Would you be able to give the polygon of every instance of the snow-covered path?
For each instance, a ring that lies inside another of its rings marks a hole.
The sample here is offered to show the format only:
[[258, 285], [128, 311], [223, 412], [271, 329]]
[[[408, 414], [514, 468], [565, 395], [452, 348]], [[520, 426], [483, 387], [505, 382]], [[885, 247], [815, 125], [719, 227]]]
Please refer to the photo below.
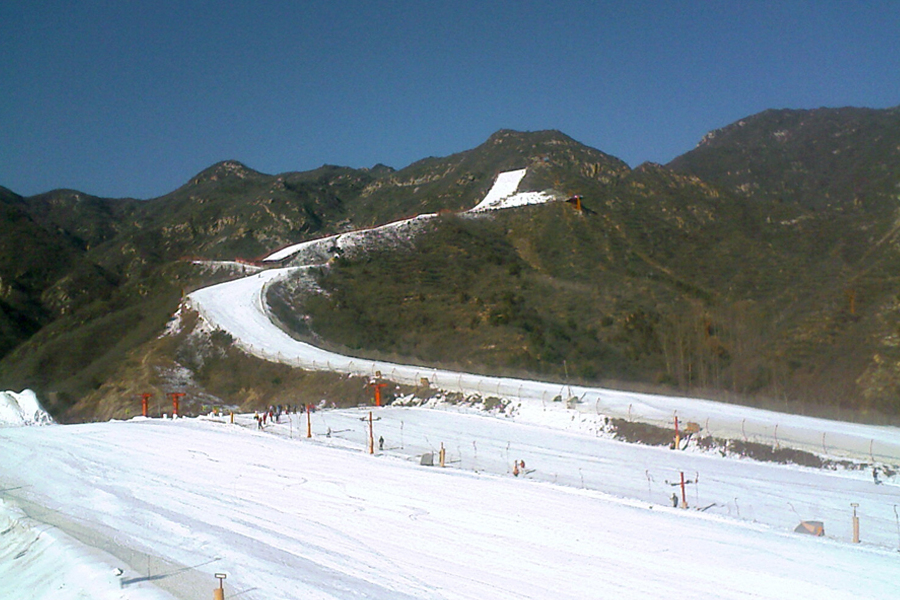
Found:
[[717, 437], [761, 441], [789, 446], [824, 454], [900, 464], [900, 429], [847, 423], [780, 413], [697, 399], [654, 395], [499, 377], [492, 377], [367, 360], [334, 354], [293, 339], [274, 325], [265, 305], [264, 296], [267, 284], [288, 274], [293, 269], [270, 269], [248, 277], [199, 290], [188, 296], [188, 304], [197, 309], [211, 325], [232, 334], [238, 345], [253, 355], [313, 370], [327, 370], [372, 377], [378, 370], [391, 381], [415, 385], [426, 377], [433, 387], [450, 391], [501, 397], [543, 407], [554, 404], [560, 409], [564, 403], [553, 403], [555, 396], [580, 398], [574, 409], [582, 413], [597, 414], [634, 419], [671, 426], [675, 414], [682, 422], [695, 421]]

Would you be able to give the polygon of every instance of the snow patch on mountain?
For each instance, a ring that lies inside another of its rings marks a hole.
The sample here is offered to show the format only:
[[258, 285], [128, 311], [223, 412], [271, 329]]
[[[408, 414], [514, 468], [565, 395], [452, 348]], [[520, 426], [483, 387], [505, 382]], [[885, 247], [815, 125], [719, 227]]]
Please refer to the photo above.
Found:
[[546, 192], [528, 192], [516, 193], [519, 186], [528, 169], [521, 169], [514, 171], [500, 173], [490, 191], [481, 202], [469, 211], [473, 213], [516, 207], [532, 204], [545, 203], [554, 200], [554, 196]]
[[289, 259], [296, 265], [311, 265], [324, 264], [338, 256], [352, 256], [355, 251], [399, 246], [412, 240], [419, 231], [424, 223], [437, 215], [430, 213], [376, 227], [333, 235], [288, 246], [265, 257], [262, 261], [273, 263]]
[[546, 192], [522, 192], [503, 198], [497, 200], [489, 204], [484, 201], [469, 211], [474, 213], [517, 207], [534, 204], [540, 204], [553, 201], [557, 198]]

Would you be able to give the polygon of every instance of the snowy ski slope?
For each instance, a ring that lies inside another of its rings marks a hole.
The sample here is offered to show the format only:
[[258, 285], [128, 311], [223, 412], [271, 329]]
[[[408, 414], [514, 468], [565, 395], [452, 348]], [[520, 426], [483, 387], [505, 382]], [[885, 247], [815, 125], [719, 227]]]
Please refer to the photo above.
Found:
[[[22, 414], [41, 415], [42, 408], [27, 395], [0, 394], [0, 415], [10, 416], [0, 433], [0, 595], [5, 599], [190, 599], [210, 597], [217, 573], [226, 573], [226, 599], [548, 599], [689, 597], [703, 599], [892, 599], [900, 596], [900, 476], [887, 477], [878, 486], [868, 471], [814, 469], [622, 443], [603, 433], [604, 414], [666, 422], [673, 414], [698, 421], [714, 433], [763, 438], [777, 427], [778, 440], [832, 455], [848, 455], [897, 463], [897, 430], [796, 417], [685, 398], [662, 397], [433, 370], [342, 357], [296, 342], [272, 325], [263, 301], [266, 285], [290, 270], [269, 270], [191, 294], [189, 300], [212, 325], [228, 330], [243, 347], [257, 355], [311, 368], [371, 375], [377, 369], [393, 380], [415, 383], [426, 376], [434, 387], [507, 398], [505, 411], [439, 404], [424, 408], [398, 405], [377, 409], [318, 410], [311, 415], [289, 415], [259, 431], [251, 414], [190, 419], [149, 419], [65, 426], [28, 427]], [[824, 521], [826, 535], [820, 538], [792, 533], [801, 519]], [[687, 510], [671, 506], [681, 473], [687, 478]], [[421, 455], [446, 451], [446, 468], [420, 466]], [[862, 542], [852, 544], [851, 503], [858, 504]], [[502, 200], [516, 197], [513, 176], [506, 174]], [[384, 438], [384, 448], [367, 452], [370, 421], [374, 439]], [[570, 407], [552, 399], [558, 395], [580, 399]], [[516, 460], [527, 465], [517, 477], [511, 473]]]
[[[0, 474], [0, 596], [6, 599], [67, 598], [209, 598], [216, 573], [227, 573], [226, 596], [250, 600], [327, 599], [564, 599], [603, 598], [657, 599], [677, 592], [698, 599], [894, 599], [900, 591], [900, 569], [891, 504], [896, 502], [897, 485], [874, 485], [864, 473], [819, 471], [623, 444], [589, 434], [452, 410], [388, 407], [373, 411], [374, 437], [385, 437], [385, 451], [366, 452], [367, 410], [315, 411], [308, 439], [305, 415], [291, 415], [259, 432], [250, 415], [209, 419], [148, 419], [81, 425], [0, 429], [4, 462]], [[670, 505], [671, 484], [682, 469], [698, 484], [688, 486], [689, 511]], [[791, 533], [801, 518], [825, 520], [826, 536], [821, 538]], [[419, 453], [441, 448], [447, 449], [446, 468], [419, 466]], [[862, 544], [850, 544], [850, 502], [859, 502]], [[525, 460], [527, 474], [516, 477], [509, 473], [512, 460]]]

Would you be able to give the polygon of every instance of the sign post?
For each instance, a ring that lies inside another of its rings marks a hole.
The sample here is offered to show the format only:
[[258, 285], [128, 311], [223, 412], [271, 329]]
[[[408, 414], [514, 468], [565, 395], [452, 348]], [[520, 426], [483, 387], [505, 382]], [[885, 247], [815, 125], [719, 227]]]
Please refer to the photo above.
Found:
[[227, 575], [223, 573], [216, 573], [215, 576], [219, 581], [219, 587], [214, 590], [214, 600], [224, 600], [224, 580], [226, 579]]

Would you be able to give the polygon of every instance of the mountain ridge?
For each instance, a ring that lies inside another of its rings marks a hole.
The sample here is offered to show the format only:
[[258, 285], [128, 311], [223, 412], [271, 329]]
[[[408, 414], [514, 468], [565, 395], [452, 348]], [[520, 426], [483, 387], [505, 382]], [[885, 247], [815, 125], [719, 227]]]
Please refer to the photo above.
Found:
[[[779, 403], [788, 410], [842, 410], [875, 419], [900, 411], [893, 398], [900, 385], [888, 333], [894, 325], [892, 269], [900, 268], [891, 200], [900, 162], [890, 145], [900, 138], [900, 125], [893, 111], [763, 111], [724, 128], [704, 143], [666, 165], [646, 163], [634, 167], [555, 130], [528, 132], [499, 130], [476, 148], [448, 156], [424, 158], [398, 170], [379, 164], [367, 170], [327, 165], [308, 171], [267, 175], [231, 159], [211, 165], [168, 194], [147, 201], [102, 199], [69, 190], [25, 198], [4, 190], [0, 202], [22, 208], [46, 244], [69, 248], [80, 265], [30, 289], [28, 306], [45, 312], [26, 330], [14, 332], [0, 360], [0, 382], [9, 387], [31, 387], [58, 400], [47, 405], [56, 417], [86, 419], [123, 413], [129, 376], [157, 386], [168, 385], [149, 369], [137, 377], [133, 364], [184, 365], [188, 351], [153, 342], [185, 291], [238, 274], [247, 267], [212, 271], [193, 260], [257, 259], [283, 246], [425, 213], [446, 213], [415, 253], [342, 260], [317, 276], [324, 289], [350, 296], [369, 289], [356, 309], [376, 330], [404, 332], [406, 341], [394, 348], [343, 339], [353, 322], [320, 301], [310, 322], [321, 328], [325, 313], [335, 319], [328, 342], [366, 353], [399, 353], [409, 358], [457, 361], [446, 348], [498, 337], [495, 351], [471, 350], [483, 370], [529, 372], [561, 378], [563, 364], [584, 379]], [[565, 203], [490, 214], [478, 228], [456, 215], [480, 202], [500, 171], [528, 168], [519, 191], [551, 191], [559, 197], [582, 196], [582, 212]], [[395, 322], [386, 309], [408, 297], [406, 316], [437, 322], [435, 309], [471, 325], [436, 345], [433, 328]], [[282, 291], [281, 310], [308, 311], [308, 301]], [[424, 286], [415, 274], [432, 272], [451, 294]], [[470, 269], [465, 274], [442, 257], [452, 250]], [[835, 172], [833, 150], [854, 158]], [[873, 155], [864, 147], [875, 138], [884, 152]], [[0, 325], [18, 322], [10, 307]], [[395, 287], [397, 298], [381, 292]]]

